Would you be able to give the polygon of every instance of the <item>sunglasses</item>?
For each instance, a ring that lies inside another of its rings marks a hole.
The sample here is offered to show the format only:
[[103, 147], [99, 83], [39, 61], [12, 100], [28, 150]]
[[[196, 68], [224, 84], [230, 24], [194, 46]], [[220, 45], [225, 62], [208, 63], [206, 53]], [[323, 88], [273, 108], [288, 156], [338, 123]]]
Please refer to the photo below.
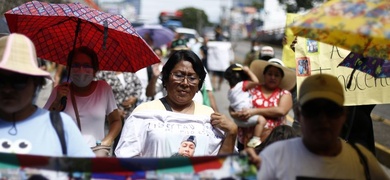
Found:
[[304, 117], [311, 118], [316, 118], [320, 116], [326, 116], [329, 118], [337, 118], [344, 114], [344, 108], [340, 106], [339, 106], [331, 101], [327, 100], [323, 100], [319, 101], [309, 102], [307, 103], [301, 107], [301, 112]]
[[15, 75], [8, 75], [0, 74], [0, 88], [4, 88], [8, 85], [14, 89], [16, 90], [20, 90], [25, 89], [29, 81], [30, 78], [31, 80], [31, 77], [26, 75], [19, 75], [21, 74]]

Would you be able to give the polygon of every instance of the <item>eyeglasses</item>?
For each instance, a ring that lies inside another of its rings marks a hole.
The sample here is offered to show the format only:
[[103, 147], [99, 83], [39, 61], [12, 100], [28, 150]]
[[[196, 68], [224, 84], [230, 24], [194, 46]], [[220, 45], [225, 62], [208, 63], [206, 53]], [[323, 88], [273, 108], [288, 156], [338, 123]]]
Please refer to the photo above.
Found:
[[86, 68], [93, 68], [92, 65], [88, 64], [84, 64], [72, 63], [71, 68], [81, 68], [81, 67], [85, 69]]
[[329, 118], [337, 118], [341, 116], [344, 112], [344, 108], [339, 106], [336, 104], [330, 101], [325, 101], [325, 100], [319, 103], [318, 102], [309, 102], [301, 107], [301, 111], [303, 116], [309, 118], [316, 118], [320, 116], [325, 116]]
[[183, 74], [179, 72], [175, 72], [177, 73], [171, 73], [172, 77], [173, 80], [178, 82], [182, 82], [185, 79], [187, 79], [188, 83], [192, 85], [196, 85], [200, 80], [198, 76], [194, 74], [189, 76]]
[[0, 74], [0, 88], [4, 88], [8, 85], [12, 87], [12, 88], [16, 90], [20, 90], [25, 89], [31, 77], [26, 75], [13, 75], [9, 76], [2, 74]]

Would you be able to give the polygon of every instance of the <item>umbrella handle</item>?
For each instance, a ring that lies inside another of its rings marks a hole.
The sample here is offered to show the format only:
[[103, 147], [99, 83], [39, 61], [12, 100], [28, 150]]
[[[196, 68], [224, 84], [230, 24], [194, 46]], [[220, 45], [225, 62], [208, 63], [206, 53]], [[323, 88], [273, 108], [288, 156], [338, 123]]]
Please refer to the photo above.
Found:
[[102, 46], [105, 51], [106, 48], [106, 43], [108, 35], [108, 23], [106, 19], [104, 22], [104, 33], [103, 42], [103, 46]]
[[62, 109], [59, 111], [63, 111], [65, 109], [67, 102], [67, 97], [65, 96], [63, 96], [60, 101]]

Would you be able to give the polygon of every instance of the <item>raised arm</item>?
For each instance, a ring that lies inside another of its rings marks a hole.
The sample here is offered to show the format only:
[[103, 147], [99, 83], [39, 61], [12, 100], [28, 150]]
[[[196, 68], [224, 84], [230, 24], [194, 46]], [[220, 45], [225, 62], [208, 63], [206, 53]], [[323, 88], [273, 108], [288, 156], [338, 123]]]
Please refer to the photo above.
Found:
[[256, 75], [250, 70], [248, 66], [244, 66], [243, 69], [244, 72], [249, 76], [250, 80], [256, 83], [259, 83], [259, 81]]
[[160, 75], [159, 64], [156, 64], [152, 65], [152, 73], [153, 71], [151, 78], [149, 80], [148, 84], [146, 88], [146, 96], [149, 97], [153, 97], [155, 96], [157, 92], [156, 91], [156, 85], [159, 75]]
[[104, 138], [101, 143], [103, 145], [111, 146], [114, 141], [114, 140], [119, 134], [122, 127], [122, 124], [120, 115], [118, 110], [116, 109], [108, 115], [109, 129], [108, 133]]
[[245, 86], [244, 89], [246, 90], [256, 87], [258, 84], [259, 86], [259, 81], [256, 75], [246, 66], [245, 67], [244, 65], [243, 70], [249, 77], [250, 79], [251, 80], [246, 83], [245, 82]]

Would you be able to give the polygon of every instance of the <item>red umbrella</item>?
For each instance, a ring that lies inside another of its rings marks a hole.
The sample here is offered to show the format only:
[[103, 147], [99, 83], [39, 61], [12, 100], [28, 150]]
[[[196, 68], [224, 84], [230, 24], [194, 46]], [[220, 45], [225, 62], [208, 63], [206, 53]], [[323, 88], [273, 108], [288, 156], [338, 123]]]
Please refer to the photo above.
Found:
[[140, 69], [160, 61], [153, 51], [137, 33], [129, 21], [120, 15], [115, 15], [97, 10], [83, 5], [79, 3], [61, 4], [53, 4], [35, 1], [31, 1], [8, 11], [5, 14], [10, 31], [24, 34], [30, 38], [34, 43], [39, 57], [58, 63], [66, 65], [68, 53], [75, 47], [86, 46], [96, 51], [99, 58], [99, 69], [104, 70], [135, 72]]

